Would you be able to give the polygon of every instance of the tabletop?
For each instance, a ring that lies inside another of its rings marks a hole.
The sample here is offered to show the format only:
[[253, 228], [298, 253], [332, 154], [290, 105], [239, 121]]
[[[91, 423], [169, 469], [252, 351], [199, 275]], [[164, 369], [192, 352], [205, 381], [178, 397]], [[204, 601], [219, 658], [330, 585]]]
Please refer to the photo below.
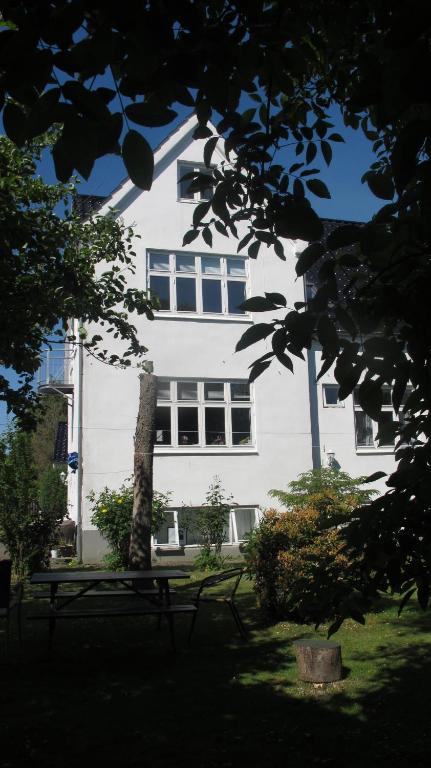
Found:
[[190, 575], [180, 570], [168, 569], [158, 570], [120, 571], [90, 571], [86, 570], [80, 571], [50, 571], [37, 573], [33, 573], [30, 580], [31, 584], [70, 583], [82, 582], [119, 581], [155, 580], [188, 579]]

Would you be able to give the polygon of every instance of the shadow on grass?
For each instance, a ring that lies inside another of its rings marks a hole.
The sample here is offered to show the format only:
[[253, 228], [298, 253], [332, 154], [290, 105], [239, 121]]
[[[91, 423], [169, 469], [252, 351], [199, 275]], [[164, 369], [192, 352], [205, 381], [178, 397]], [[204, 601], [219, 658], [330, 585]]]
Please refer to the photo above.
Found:
[[[95, 765], [148, 768], [195, 765], [199, 768], [257, 766], [293, 768], [317, 765], [328, 766], [377, 767], [414, 764], [420, 768], [428, 766], [431, 743], [429, 724], [431, 648], [420, 643], [383, 650], [377, 645], [372, 654], [373, 670], [355, 690], [350, 676], [332, 686], [317, 687], [297, 682], [292, 641], [313, 631], [308, 628], [281, 624], [260, 629], [250, 608], [253, 597], [245, 593], [237, 599], [242, 616], [251, 617], [250, 641], [244, 645], [236, 636], [230, 613], [208, 606], [199, 618], [192, 649], [185, 646], [188, 619], [178, 620], [178, 653], [173, 655], [166, 626], [158, 633], [152, 620], [133, 619], [122, 622], [105, 620], [65, 622], [59, 629], [53, 656], [46, 655], [46, 627], [27, 626], [25, 649], [20, 657], [15, 648], [8, 662], [0, 663], [0, 702], [8, 717], [2, 719], [1, 755], [5, 768], [42, 766], [49, 768]], [[347, 661], [358, 664], [371, 656], [356, 650]], [[410, 622], [410, 634], [415, 633], [414, 621]]]

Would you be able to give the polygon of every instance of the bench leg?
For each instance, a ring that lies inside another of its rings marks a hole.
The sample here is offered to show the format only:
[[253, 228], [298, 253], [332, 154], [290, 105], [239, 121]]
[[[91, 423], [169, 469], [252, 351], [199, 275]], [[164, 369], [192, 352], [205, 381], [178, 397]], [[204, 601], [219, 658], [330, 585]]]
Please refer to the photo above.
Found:
[[196, 610], [193, 614], [189, 632], [188, 639], [188, 644], [190, 647], [191, 643], [192, 636], [194, 629], [198, 612], [198, 610]]

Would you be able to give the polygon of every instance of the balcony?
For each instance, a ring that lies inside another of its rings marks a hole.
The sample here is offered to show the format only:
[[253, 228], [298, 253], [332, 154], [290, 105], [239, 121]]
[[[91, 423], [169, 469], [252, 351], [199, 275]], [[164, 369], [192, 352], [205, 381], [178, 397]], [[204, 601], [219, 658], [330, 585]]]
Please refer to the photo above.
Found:
[[59, 344], [53, 349], [48, 349], [42, 350], [40, 358], [40, 366], [37, 375], [37, 388], [40, 393], [51, 394], [59, 393], [64, 394], [73, 394], [73, 381], [72, 376], [75, 357], [75, 351], [70, 345], [64, 344]]

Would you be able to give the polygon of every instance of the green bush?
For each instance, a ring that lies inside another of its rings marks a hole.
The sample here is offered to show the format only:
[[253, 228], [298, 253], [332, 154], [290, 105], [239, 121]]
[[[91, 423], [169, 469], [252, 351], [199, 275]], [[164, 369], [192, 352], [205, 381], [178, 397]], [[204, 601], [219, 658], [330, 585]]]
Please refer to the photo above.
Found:
[[[359, 573], [359, 563], [351, 560], [346, 552], [343, 537], [343, 525], [353, 518], [355, 507], [369, 500], [375, 491], [357, 489], [360, 480], [350, 478], [345, 472], [337, 477], [336, 470], [312, 470], [300, 476], [299, 480], [290, 484], [291, 493], [285, 493], [283, 499], [289, 506], [289, 511], [281, 512], [274, 510], [267, 510], [258, 528], [250, 534], [245, 554], [248, 571], [253, 576], [255, 588], [261, 607], [273, 618], [292, 618], [296, 620], [319, 622], [332, 617], [356, 581]], [[284, 492], [271, 492], [274, 496]]]
[[[103, 557], [106, 564], [111, 570], [126, 568], [128, 564], [129, 545], [133, 508], [133, 482], [126, 482], [116, 491], [106, 487], [98, 494], [91, 492], [88, 496], [93, 512], [91, 520], [107, 541], [112, 551]], [[154, 491], [153, 495], [152, 534], [156, 533], [165, 520], [165, 508], [169, 503], [170, 495]]]
[[225, 534], [229, 519], [231, 497], [226, 497], [224, 489], [219, 479], [216, 475], [206, 494], [206, 503], [200, 507], [191, 509], [183, 508], [183, 519], [185, 527], [195, 533], [201, 544], [200, 552], [195, 561], [196, 567], [203, 570], [216, 570], [224, 566], [227, 558], [221, 555], [222, 545], [225, 539]]

